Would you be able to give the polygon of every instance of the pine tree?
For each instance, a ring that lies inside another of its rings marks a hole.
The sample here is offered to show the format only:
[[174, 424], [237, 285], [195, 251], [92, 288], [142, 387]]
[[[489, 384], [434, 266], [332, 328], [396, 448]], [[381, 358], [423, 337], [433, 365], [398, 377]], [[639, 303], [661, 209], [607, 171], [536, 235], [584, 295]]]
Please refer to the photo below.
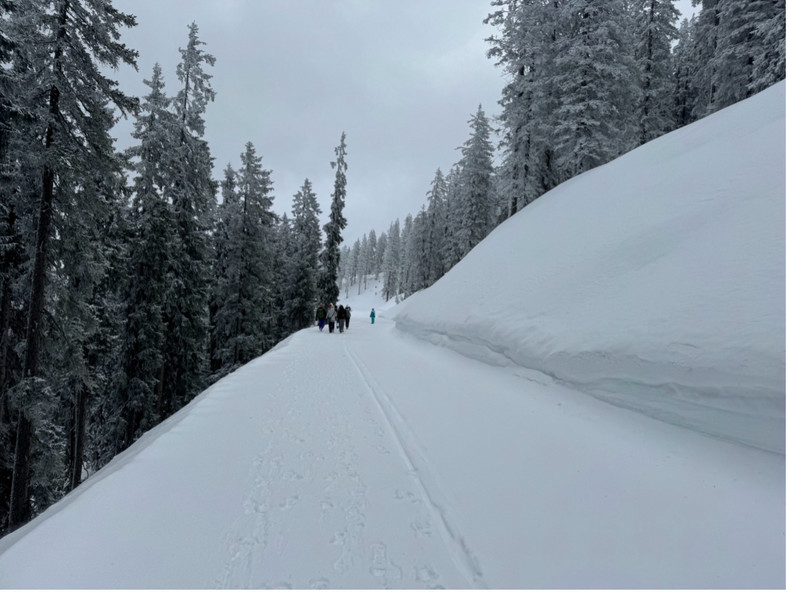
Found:
[[318, 284], [319, 256], [321, 243], [319, 217], [321, 210], [309, 179], [305, 179], [301, 188], [294, 196], [292, 205], [293, 231], [295, 241], [293, 278], [289, 297], [290, 307], [289, 314], [294, 330], [306, 328], [313, 323], [318, 297]]
[[238, 259], [232, 235], [239, 213], [239, 200], [237, 192], [237, 174], [229, 163], [224, 170], [224, 178], [221, 184], [221, 192], [222, 200], [217, 209], [214, 233], [214, 254], [212, 294], [209, 308], [210, 326], [210, 341], [209, 354], [211, 375], [215, 379], [223, 375], [223, 350], [224, 344], [231, 334], [232, 316], [225, 313], [228, 303], [229, 295], [234, 293], [232, 287], [232, 278], [236, 277], [235, 265]]
[[[245, 151], [241, 156], [242, 165], [235, 177], [231, 170], [226, 171], [224, 201], [221, 211], [221, 243], [217, 245], [217, 254], [221, 257], [213, 300], [216, 307], [212, 337], [215, 347], [214, 357], [219, 361], [219, 375], [225, 374], [257, 357], [264, 351], [273, 331], [271, 313], [274, 306], [274, 244], [273, 229], [275, 217], [271, 210], [273, 201], [270, 171], [264, 170], [252, 144], [247, 142]], [[233, 191], [230, 187], [237, 183]]]
[[[90, 208], [80, 207], [70, 211], [56, 210], [54, 220], [59, 235], [52, 243], [52, 258], [58, 264], [51, 288], [54, 297], [48, 307], [52, 313], [52, 323], [59, 328], [50, 335], [53, 346], [46, 349], [46, 364], [53, 379], [52, 391], [59, 399], [59, 410], [65, 443], [66, 490], [71, 490], [81, 483], [87, 448], [88, 418], [94, 399], [106, 390], [108, 376], [105, 371], [107, 358], [114, 357], [114, 343], [102, 341], [101, 327], [113, 303], [108, 301], [113, 295], [105, 280], [110, 271], [112, 252], [118, 249], [107, 230], [122, 216], [122, 188], [126, 182], [119, 170], [96, 173], [80, 170], [78, 164], [59, 176], [59, 202], [91, 204]], [[34, 495], [36, 502], [44, 507], [58, 499], [63, 475], [53, 470], [48, 484], [38, 479], [40, 491]], [[43, 465], [59, 469], [60, 459], [51, 459]], [[111, 118], [107, 119], [107, 130], [111, 128]], [[59, 240], [59, 236], [68, 236], [69, 240]], [[45, 457], [38, 454], [39, 463]]]
[[[359, 245], [358, 260], [358, 293], [361, 294], [362, 283], [366, 291], [367, 288], [367, 279], [372, 271], [372, 261], [375, 255], [374, 249], [370, 248], [370, 241], [366, 234], [361, 238], [361, 244]], [[370, 236], [375, 236], [375, 230], [370, 230]]]
[[771, 0], [765, 8], [766, 12], [765, 17], [758, 22], [753, 33], [755, 38], [760, 42], [761, 50], [756, 53], [754, 61], [754, 73], [750, 90], [755, 93], [767, 88], [777, 82], [785, 79], [786, 69], [785, 49], [786, 41], [786, 9], [785, 0]]
[[[349, 271], [348, 293], [346, 293], [346, 298], [349, 297], [349, 289], [352, 284], [358, 283], [360, 294], [361, 279], [363, 272], [364, 263], [362, 260], [362, 243], [361, 239], [357, 239], [350, 250], [349, 260], [350, 260], [348, 265]], [[363, 239], [366, 243], [366, 234]]]
[[123, 343], [125, 335], [127, 302], [126, 293], [127, 283], [118, 278], [128, 278], [130, 267], [130, 246], [133, 234], [130, 223], [128, 179], [122, 178], [123, 187], [117, 189], [116, 199], [122, 200], [121, 212], [111, 213], [110, 218], [101, 230], [102, 238], [102, 252], [107, 269], [96, 286], [94, 293], [96, 324], [87, 349], [88, 357], [93, 369], [92, 397], [88, 404], [83, 473], [92, 474], [110, 461], [119, 448], [119, 441], [124, 433], [122, 412], [119, 402], [116, 379], [123, 379], [124, 355]]
[[692, 114], [693, 121], [704, 117], [717, 109], [716, 63], [714, 59], [718, 50], [720, 14], [719, 0], [693, 0], [693, 5], [701, 4], [701, 9], [693, 23], [693, 47], [692, 51], [695, 66], [692, 76], [692, 92], [694, 99]]
[[126, 324], [123, 333], [122, 374], [116, 377], [115, 390], [119, 412], [123, 419], [122, 432], [115, 435], [116, 453], [127, 448], [145, 431], [159, 422], [156, 394], [163, 367], [163, 346], [167, 329], [163, 313], [176, 231], [173, 213], [165, 197], [173, 181], [173, 166], [171, 155], [178, 142], [177, 120], [169, 109], [171, 101], [166, 95], [160, 66], [156, 63], [150, 80], [144, 81], [151, 91], [144, 99], [132, 136], [139, 143], [127, 151], [134, 164], [133, 197], [130, 219], [129, 256], [124, 299]]
[[25, 331], [24, 318], [16, 312], [24, 308], [28, 295], [29, 278], [26, 273], [29, 245], [30, 227], [33, 223], [33, 212], [29, 206], [35, 199], [36, 189], [30, 181], [37, 175], [31, 162], [33, 149], [26, 140], [34, 134], [24, 114], [27, 102], [26, 91], [33, 90], [28, 78], [32, 69], [29, 63], [29, 47], [25, 44], [19, 16], [20, 7], [15, 2], [6, 2], [2, 4], [0, 35], [0, 534], [5, 530], [9, 507], [13, 474], [17, 411], [8, 398], [10, 389], [21, 380], [22, 360], [20, 355]]
[[[124, 112], [134, 111], [137, 103], [117, 89], [117, 84], [102, 73], [102, 67], [117, 68], [122, 62], [134, 66], [136, 54], [118, 41], [120, 27], [134, 26], [134, 18], [114, 9], [108, 0], [59, 0], [30, 6], [24, 42], [35, 51], [30, 60], [36, 65], [36, 90], [44, 89], [29, 106], [29, 116], [39, 124], [40, 189], [36, 227], [36, 247], [32, 270], [23, 367], [24, 381], [19, 385], [14, 473], [9, 512], [9, 528], [16, 528], [30, 517], [31, 471], [31, 452], [35, 440], [44, 441], [54, 426], [39, 422], [34, 410], [51, 406], [51, 389], [44, 379], [41, 364], [44, 341], [44, 313], [47, 294], [47, 272], [51, 262], [49, 254], [53, 234], [52, 225], [56, 206], [55, 198], [59, 180], [75, 166], [98, 175], [118, 169], [109, 133], [112, 116], [108, 105], [114, 105]], [[74, 209], [91, 208], [93, 204], [73, 203]], [[33, 88], [28, 88], [30, 98], [36, 97]], [[79, 197], [94, 197], [89, 192]], [[63, 236], [62, 241], [68, 241], [73, 237]]]
[[672, 108], [671, 68], [672, 64], [671, 44], [680, 36], [675, 26], [680, 12], [674, 7], [674, 0], [637, 0], [634, 4], [635, 41], [635, 54], [640, 80], [640, 88], [638, 109], [639, 133], [639, 143], [643, 144], [672, 130], [675, 126]]
[[446, 238], [447, 212], [448, 187], [443, 172], [439, 168], [435, 174], [428, 196], [427, 216], [426, 223], [427, 231], [425, 255], [428, 264], [427, 277], [427, 285], [431, 285], [444, 275], [445, 271], [444, 253]]
[[380, 236], [377, 239], [377, 243], [375, 251], [375, 258], [374, 262], [375, 270], [375, 279], [378, 280], [381, 273], [383, 273], [384, 258], [388, 242], [388, 236], [386, 232], [382, 232]]
[[343, 131], [340, 144], [334, 151], [338, 159], [330, 164], [336, 171], [329, 222], [323, 226], [326, 235], [325, 246], [320, 256], [321, 270], [319, 281], [319, 290], [322, 302], [334, 303], [338, 300], [339, 290], [337, 283], [340, 259], [340, 246], [343, 240], [341, 231], [346, 227], [347, 222], [343, 215], [346, 196], [346, 170], [347, 172], [345, 134]]
[[696, 101], [692, 78], [697, 69], [693, 52], [694, 42], [692, 37], [694, 28], [687, 19], [683, 19], [679, 32], [678, 41], [672, 52], [673, 102], [673, 117], [676, 127], [681, 127], [694, 121], [693, 116], [693, 107]]
[[399, 294], [400, 284], [399, 274], [401, 265], [400, 260], [401, 256], [400, 225], [399, 218], [392, 223], [386, 236], [385, 245], [385, 252], [383, 262], [383, 296], [386, 301]]
[[598, 2], [591, 0], [566, 0], [558, 14], [558, 28], [560, 32], [556, 45], [553, 82], [555, 97], [562, 97], [554, 112], [554, 129], [556, 164], [560, 168], [559, 181], [565, 180], [611, 160], [632, 146], [634, 121], [632, 109], [637, 93], [634, 61], [631, 57], [631, 40], [628, 36], [625, 25], [626, 14], [621, 0]]
[[553, 139], [554, 112], [557, 102], [554, 89], [555, 62], [558, 33], [558, 11], [563, 2], [545, 2], [541, 0], [493, 0], [492, 5], [497, 9], [486, 18], [485, 22], [498, 28], [499, 35], [488, 38], [491, 45], [488, 56], [497, 60], [496, 64], [504, 69], [509, 81], [502, 90], [502, 112], [500, 118], [503, 125], [503, 169], [507, 180], [505, 187], [508, 204], [508, 215], [512, 215], [558, 183], [554, 172]]
[[782, 34], [778, 47], [768, 47], [763, 33], [769, 34], [770, 28], [774, 26], [777, 10], [774, 0], [718, 0], [718, 41], [714, 57], [710, 66], [713, 70], [713, 84], [715, 88], [715, 100], [713, 106], [715, 110], [720, 109], [746, 98], [765, 88], [759, 83], [758, 62], [766, 55], [776, 56], [780, 54], [784, 55], [784, 21], [785, 17], [784, 4], [779, 18], [782, 25], [782, 31], [778, 25], [777, 30]]
[[450, 269], [461, 260], [466, 253], [463, 248], [461, 228], [465, 222], [463, 218], [462, 199], [462, 176], [460, 166], [455, 164], [446, 178], [447, 187], [446, 202], [446, 224], [443, 259], [445, 268]]
[[366, 252], [366, 266], [364, 274], [364, 289], [367, 289], [367, 279], [369, 275], [374, 274], [376, 279], [378, 278], [379, 270], [379, 266], [377, 265], [379, 245], [377, 236], [375, 230], [371, 228], [368, 237]]
[[414, 219], [408, 238], [407, 255], [409, 259], [408, 266], [410, 270], [410, 275], [407, 295], [411, 294], [424, 289], [430, 285], [430, 256], [429, 240], [430, 236], [429, 219], [426, 209], [424, 207]]
[[413, 231], [414, 221], [412, 214], [408, 214], [402, 227], [400, 237], [400, 247], [399, 270], [398, 274], [399, 278], [399, 285], [398, 294], [402, 294], [405, 298], [414, 292], [414, 271], [413, 267], [415, 258], [411, 252], [411, 236]]
[[457, 203], [459, 210], [458, 225], [455, 230], [460, 257], [464, 256], [492, 230], [492, 195], [493, 157], [494, 151], [491, 141], [491, 126], [480, 105], [476, 113], [469, 122], [471, 129], [471, 135], [462, 148], [462, 158], [460, 162], [460, 190]]
[[339, 287], [339, 293], [341, 297], [343, 286], [345, 290], [345, 297], [348, 297], [349, 288], [353, 278], [351, 276], [354, 263], [351, 259], [352, 255], [352, 249], [346, 245], [340, 248], [340, 260], [337, 283]]
[[264, 311], [264, 319], [265, 327], [260, 344], [262, 354], [267, 351], [296, 330], [287, 313], [291, 304], [288, 297], [289, 289], [292, 283], [292, 270], [294, 266], [293, 255], [296, 243], [292, 223], [286, 212], [281, 218], [273, 214], [272, 240], [270, 245], [273, 267], [273, 275], [266, 291], [271, 302]]
[[211, 77], [204, 68], [215, 64], [215, 58], [201, 50], [197, 24], [189, 25], [188, 47], [180, 49], [181, 59], [176, 71], [181, 87], [173, 102], [178, 128], [178, 144], [172, 149], [173, 182], [166, 195], [172, 207], [176, 229], [163, 314], [166, 324], [163, 368], [157, 394], [157, 409], [159, 418], [166, 418], [185, 404], [205, 386], [208, 367], [208, 311], [210, 264], [212, 260], [210, 234], [212, 212], [215, 205], [215, 187], [211, 177], [212, 159], [208, 145], [204, 139], [204, 114], [208, 103], [214, 100], [215, 94], [210, 84]]

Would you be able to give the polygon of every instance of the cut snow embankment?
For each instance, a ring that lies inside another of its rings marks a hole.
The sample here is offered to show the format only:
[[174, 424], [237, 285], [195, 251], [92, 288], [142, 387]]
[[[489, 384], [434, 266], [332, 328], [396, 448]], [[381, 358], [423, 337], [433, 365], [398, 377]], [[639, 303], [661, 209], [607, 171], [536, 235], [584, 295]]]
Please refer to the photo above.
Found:
[[750, 99], [665, 136], [559, 186], [498, 227], [432, 288], [411, 297], [394, 311], [397, 327], [434, 343], [446, 345], [474, 358], [535, 369], [602, 399], [684, 427], [783, 454], [785, 450], [785, 87], [784, 81]]

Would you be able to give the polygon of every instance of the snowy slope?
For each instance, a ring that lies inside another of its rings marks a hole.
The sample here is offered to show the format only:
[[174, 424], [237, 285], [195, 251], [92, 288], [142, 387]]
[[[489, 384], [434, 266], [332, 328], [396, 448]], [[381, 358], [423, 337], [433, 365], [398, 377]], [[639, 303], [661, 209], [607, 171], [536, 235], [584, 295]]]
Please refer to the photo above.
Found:
[[600, 398], [682, 426], [784, 454], [785, 450], [785, 85], [781, 83], [755, 97], [663, 137], [560, 186], [499, 227], [432, 288], [409, 299], [397, 310], [397, 328], [492, 363], [512, 363], [535, 369]]
[[[340, 300], [354, 307], [350, 330], [341, 336], [308, 328], [216, 384], [31, 523], [0, 541], [0, 588], [436, 588], [785, 588], [785, 455], [773, 450], [784, 423], [783, 348], [784, 324], [784, 230], [784, 162], [784, 84], [758, 97], [652, 144], [556, 190], [498, 229], [436, 286], [389, 310], [372, 291]], [[619, 198], [626, 186], [652, 196], [631, 204]], [[743, 192], [746, 207], [730, 196], [732, 182]], [[724, 170], [709, 162], [712, 154], [727, 162]], [[380, 315], [373, 326], [367, 316], [372, 305]], [[614, 398], [637, 412], [598, 400]], [[755, 425], [772, 430], [758, 436]], [[682, 188], [681, 200], [668, 188]]]

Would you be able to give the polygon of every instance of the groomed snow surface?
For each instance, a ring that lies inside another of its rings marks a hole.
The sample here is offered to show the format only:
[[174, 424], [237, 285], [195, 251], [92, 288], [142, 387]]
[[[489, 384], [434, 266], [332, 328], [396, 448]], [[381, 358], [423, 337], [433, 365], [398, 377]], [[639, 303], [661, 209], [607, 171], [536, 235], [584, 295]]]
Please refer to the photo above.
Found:
[[[501, 226], [435, 286], [390, 309], [371, 290], [342, 300], [354, 306], [350, 330], [342, 335], [306, 329], [210, 388], [32, 523], [0, 540], [0, 587], [5, 588], [477, 588], [785, 588], [785, 86], [783, 82], [753, 98], [667, 136], [561, 186]], [[379, 314], [373, 326], [367, 316], [372, 305]]]

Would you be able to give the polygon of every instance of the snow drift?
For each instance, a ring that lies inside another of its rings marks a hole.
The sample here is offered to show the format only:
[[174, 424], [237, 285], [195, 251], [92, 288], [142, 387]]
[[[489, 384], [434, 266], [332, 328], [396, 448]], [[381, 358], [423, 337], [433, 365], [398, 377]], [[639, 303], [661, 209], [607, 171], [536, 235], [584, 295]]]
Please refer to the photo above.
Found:
[[694, 430], [768, 450], [785, 453], [785, 88], [784, 81], [754, 97], [661, 138], [555, 188], [496, 229], [433, 287], [410, 298], [396, 310], [397, 328], [488, 362], [519, 365], [540, 371], [609, 402]]

